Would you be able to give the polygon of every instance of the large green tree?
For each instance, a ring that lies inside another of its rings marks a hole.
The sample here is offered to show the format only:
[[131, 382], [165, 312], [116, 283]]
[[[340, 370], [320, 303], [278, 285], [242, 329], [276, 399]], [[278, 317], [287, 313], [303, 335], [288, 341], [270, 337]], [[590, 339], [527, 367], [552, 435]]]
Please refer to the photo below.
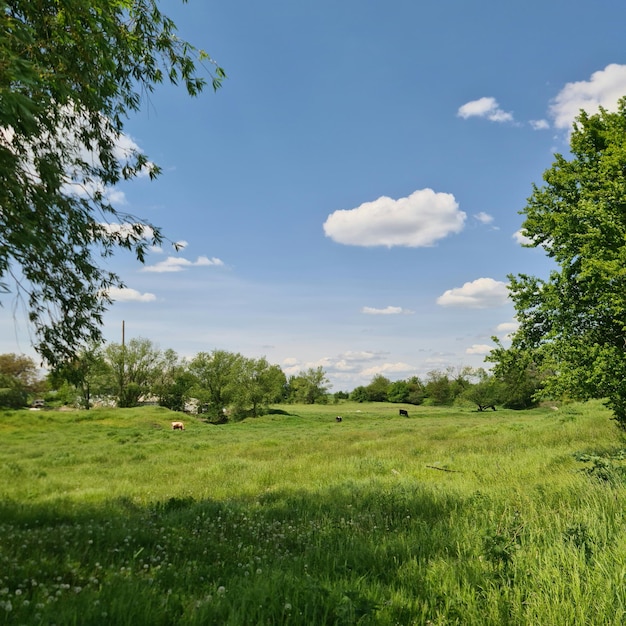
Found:
[[114, 390], [111, 367], [104, 358], [102, 347], [98, 344], [93, 344], [79, 352], [71, 361], [66, 361], [49, 375], [49, 381], [57, 390], [61, 385], [61, 381], [65, 382], [75, 389], [78, 395], [78, 405], [88, 410], [92, 405], [92, 398], [94, 394], [111, 394]]
[[322, 367], [318, 366], [317, 368], [309, 368], [305, 371], [301, 371], [297, 376], [291, 376], [288, 382], [288, 386], [289, 400], [293, 402], [312, 404], [316, 403], [320, 404], [328, 402], [328, 392], [330, 384], [326, 374]]
[[278, 402], [282, 399], [287, 382], [285, 374], [278, 365], [270, 365], [266, 358], [254, 359], [244, 359], [239, 362], [239, 369], [237, 375], [236, 391], [234, 401], [236, 413], [241, 416], [246, 416], [249, 412], [254, 418], [268, 411], [270, 403]]
[[206, 409], [212, 419], [219, 422], [226, 420], [224, 413], [237, 395], [237, 381], [245, 359], [240, 353], [233, 353], [223, 350], [214, 350], [210, 353], [200, 352], [190, 361], [188, 370], [194, 378], [195, 385], [191, 393], [202, 405], [206, 405]]
[[554, 164], [543, 174], [544, 186], [535, 186], [524, 210], [523, 231], [535, 247], [540, 245], [556, 265], [547, 279], [523, 275], [511, 277], [511, 293], [521, 325], [513, 340], [513, 348], [532, 352], [536, 361], [552, 373], [546, 381], [546, 392], [581, 399], [597, 397], [605, 398], [620, 426], [626, 429], [626, 264], [626, 99], [621, 99], [616, 113], [602, 109], [592, 116], [581, 111], [574, 125], [570, 140], [570, 156], [556, 154]]
[[[111, 203], [109, 190], [118, 183], [146, 173], [154, 178], [160, 169], [122, 135], [128, 115], [140, 108], [143, 96], [164, 80], [183, 84], [189, 94], [198, 95], [209, 78], [216, 89], [225, 74], [208, 56], [177, 37], [174, 23], [160, 11], [158, 0], [0, 0], [0, 288], [22, 301], [35, 332], [35, 348], [51, 366], [74, 356], [79, 346], [101, 338], [101, 317], [109, 302], [106, 289], [121, 285], [120, 277], [106, 268], [103, 259], [120, 247], [131, 250], [142, 261], [148, 246], [163, 240], [160, 230], [136, 217], [119, 212]], [[201, 77], [196, 68], [203, 67]]]
[[104, 350], [104, 357], [110, 369], [112, 381], [112, 386], [115, 390], [119, 407], [132, 407], [138, 405], [142, 397], [150, 396], [163, 368], [163, 357], [161, 351], [151, 340], [143, 338], [134, 338], [123, 344], [112, 343], [107, 345]]
[[29, 395], [41, 391], [43, 386], [39, 371], [35, 363], [29, 356], [12, 354], [0, 354], [0, 407], [19, 408], [24, 406], [27, 402]]

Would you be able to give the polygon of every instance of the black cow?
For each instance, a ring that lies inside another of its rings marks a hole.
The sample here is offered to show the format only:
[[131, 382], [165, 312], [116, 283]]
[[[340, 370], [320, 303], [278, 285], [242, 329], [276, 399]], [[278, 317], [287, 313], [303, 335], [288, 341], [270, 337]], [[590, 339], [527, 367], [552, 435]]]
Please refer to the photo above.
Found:
[[342, 422], [342, 417], [340, 416], [336, 416], [336, 422]]
[[409, 417], [408, 412], [408, 411], [403, 409], [399, 409], [399, 414], [400, 416]]

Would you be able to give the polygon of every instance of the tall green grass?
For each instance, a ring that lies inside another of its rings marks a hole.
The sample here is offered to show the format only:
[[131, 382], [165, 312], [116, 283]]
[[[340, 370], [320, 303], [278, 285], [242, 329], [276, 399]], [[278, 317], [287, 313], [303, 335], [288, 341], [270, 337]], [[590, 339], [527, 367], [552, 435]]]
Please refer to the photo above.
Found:
[[290, 406], [262, 418], [215, 427], [188, 416], [184, 432], [170, 430], [169, 422], [178, 416], [160, 408], [75, 412], [29, 411], [0, 413], [0, 624], [245, 625], [249, 624], [415, 624], [526, 625], [623, 624], [626, 620], [626, 500], [622, 464], [626, 444], [605, 410], [597, 403], [523, 412], [407, 407], [411, 418], [398, 417], [398, 405], [345, 403], [331, 406]]

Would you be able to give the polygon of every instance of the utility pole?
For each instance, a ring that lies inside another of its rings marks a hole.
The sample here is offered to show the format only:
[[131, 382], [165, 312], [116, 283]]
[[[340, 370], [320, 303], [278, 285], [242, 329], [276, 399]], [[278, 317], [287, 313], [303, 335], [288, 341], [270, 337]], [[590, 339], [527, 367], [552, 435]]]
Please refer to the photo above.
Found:
[[121, 367], [119, 398], [123, 404], [123, 400], [125, 385], [125, 331], [125, 322], [126, 321], [122, 320], [122, 360]]

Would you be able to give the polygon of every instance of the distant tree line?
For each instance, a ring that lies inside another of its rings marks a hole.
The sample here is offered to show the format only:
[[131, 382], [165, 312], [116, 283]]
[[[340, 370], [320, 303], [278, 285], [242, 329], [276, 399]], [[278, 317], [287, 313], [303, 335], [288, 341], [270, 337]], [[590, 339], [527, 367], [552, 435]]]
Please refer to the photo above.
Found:
[[102, 403], [125, 408], [151, 402], [172, 410], [200, 413], [210, 422], [219, 423], [263, 415], [274, 405], [284, 403], [324, 404], [348, 399], [359, 402], [387, 402], [419, 405], [446, 406], [461, 400], [474, 403], [480, 411], [498, 405], [518, 409], [530, 408], [535, 404], [543, 381], [532, 360], [498, 344], [490, 356], [495, 364], [492, 372], [467, 367], [430, 371], [423, 380], [416, 376], [393, 382], [382, 375], [376, 375], [368, 385], [356, 387], [352, 392], [329, 393], [330, 385], [323, 367], [308, 369], [287, 377], [279, 366], [271, 364], [264, 358], [251, 358], [223, 350], [197, 353], [193, 358], [182, 358], [172, 349], [162, 350], [149, 339], [137, 338], [122, 344], [95, 345], [79, 352], [73, 360], [58, 367], [42, 379], [34, 361], [27, 356], [11, 354], [0, 355], [0, 407], [20, 408], [45, 392], [49, 401], [88, 409]]
[[48, 387], [56, 401], [89, 409], [96, 403], [113, 403], [122, 409], [149, 402], [177, 411], [187, 411], [203, 414], [207, 420], [216, 423], [258, 416], [266, 413], [271, 405], [285, 402], [318, 403], [327, 401], [329, 382], [322, 368], [312, 368], [287, 378], [280, 366], [271, 364], [264, 358], [247, 358], [240, 354], [221, 350], [197, 353], [193, 358], [181, 358], [173, 349], [162, 350], [149, 339], [137, 338], [122, 344], [95, 345], [79, 352], [73, 360], [55, 369], [47, 378]]
[[423, 380], [415, 376], [404, 380], [392, 381], [382, 375], [376, 375], [368, 385], [355, 388], [351, 393], [345, 395], [351, 400], [361, 402], [387, 402], [436, 406], [449, 406], [460, 400], [472, 403], [481, 411], [498, 405], [514, 409], [526, 409], [536, 405], [542, 385], [542, 377], [532, 363], [517, 359], [499, 344], [490, 357], [496, 364], [490, 373], [482, 368], [463, 367], [456, 370], [452, 367], [430, 371]]

